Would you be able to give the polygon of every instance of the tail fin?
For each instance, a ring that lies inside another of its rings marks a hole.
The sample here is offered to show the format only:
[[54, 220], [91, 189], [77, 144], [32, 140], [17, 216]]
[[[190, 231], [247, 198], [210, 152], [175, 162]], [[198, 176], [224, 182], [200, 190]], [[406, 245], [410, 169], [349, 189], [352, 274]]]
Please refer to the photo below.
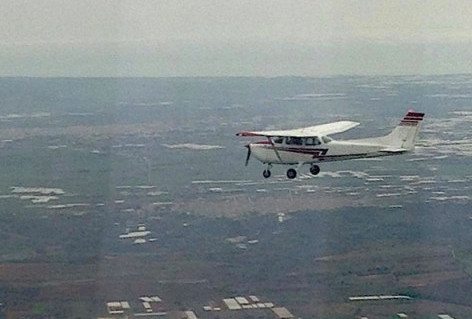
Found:
[[393, 147], [400, 148], [407, 150], [413, 150], [415, 146], [415, 142], [424, 116], [424, 113], [415, 112], [410, 109], [401, 121], [399, 125], [389, 134], [382, 139], [388, 145]]

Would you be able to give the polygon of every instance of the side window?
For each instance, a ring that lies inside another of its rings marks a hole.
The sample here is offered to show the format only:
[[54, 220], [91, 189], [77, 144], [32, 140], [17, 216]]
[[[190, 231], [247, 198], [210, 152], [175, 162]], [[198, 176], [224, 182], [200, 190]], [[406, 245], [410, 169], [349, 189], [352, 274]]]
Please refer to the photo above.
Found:
[[302, 138], [298, 137], [287, 137], [286, 142], [286, 144], [293, 145], [302, 145], [303, 143]]
[[277, 144], [282, 144], [283, 142], [283, 137], [277, 137], [272, 141]]
[[322, 139], [325, 144], [331, 142], [332, 140], [332, 139], [326, 136], [323, 136]]
[[308, 137], [307, 139], [306, 137], [305, 145], [309, 146], [313, 146], [320, 145], [321, 143], [321, 142], [318, 137]]

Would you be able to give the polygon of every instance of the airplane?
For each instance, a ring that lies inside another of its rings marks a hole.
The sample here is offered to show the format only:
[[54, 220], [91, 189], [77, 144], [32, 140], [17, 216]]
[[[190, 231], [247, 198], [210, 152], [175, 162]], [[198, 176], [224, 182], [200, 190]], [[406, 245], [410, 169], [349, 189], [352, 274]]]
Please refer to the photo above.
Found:
[[286, 173], [289, 180], [297, 177], [297, 171], [301, 166], [306, 164], [310, 165], [310, 173], [314, 175], [319, 174], [320, 170], [318, 163], [352, 159], [367, 158], [402, 154], [414, 150], [416, 140], [424, 114], [409, 110], [392, 132], [384, 136], [359, 139], [343, 140], [335, 140], [327, 136], [350, 130], [361, 123], [350, 121], [341, 121], [302, 128], [289, 130], [257, 131], [243, 131], [236, 134], [237, 136], [250, 137], [266, 137], [266, 140], [250, 143], [246, 146], [248, 150], [245, 165], [247, 166], [251, 155], [267, 166], [263, 173], [263, 177], [270, 178], [273, 164], [292, 165], [297, 165], [297, 168], [289, 168]]

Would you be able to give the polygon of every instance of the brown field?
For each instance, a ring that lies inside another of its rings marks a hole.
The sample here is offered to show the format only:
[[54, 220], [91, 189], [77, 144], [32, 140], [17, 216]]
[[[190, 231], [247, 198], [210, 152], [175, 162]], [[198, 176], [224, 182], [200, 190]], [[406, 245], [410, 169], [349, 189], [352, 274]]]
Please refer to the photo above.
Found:
[[[352, 251], [344, 254], [330, 255], [314, 258], [312, 268], [295, 268], [276, 280], [251, 281], [247, 294], [254, 293], [291, 308], [294, 313], [301, 316], [309, 314], [315, 318], [355, 316], [369, 314], [369, 318], [389, 318], [388, 314], [403, 312], [419, 316], [447, 311], [459, 315], [472, 313], [472, 305], [425, 299], [424, 295], [433, 295], [437, 287], [445, 287], [456, 279], [471, 286], [469, 277], [455, 262], [447, 247], [413, 245], [407, 248], [399, 247], [384, 251], [374, 244], [370, 249]], [[4, 264], [0, 266], [0, 283], [20, 292], [35, 289], [30, 300], [9, 309], [9, 318], [18, 318], [35, 304], [63, 304], [66, 314], [72, 303], [79, 301], [94, 309], [91, 313], [104, 314], [104, 301], [109, 300], [136, 300], [139, 295], [158, 294], [164, 300], [163, 309], [174, 310], [191, 306], [198, 308], [212, 301], [220, 302], [226, 296], [234, 294], [232, 287], [245, 287], [245, 283], [233, 281], [240, 277], [231, 275], [234, 271], [241, 272], [237, 265], [194, 262], [178, 255], [158, 261], [143, 255], [109, 256], [94, 264], [79, 265], [46, 263]], [[410, 301], [383, 301], [349, 302], [347, 298], [352, 295], [387, 294], [407, 293], [421, 286], [421, 296], [416, 296]], [[413, 259], [411, 253], [417, 251], [418, 255]]]

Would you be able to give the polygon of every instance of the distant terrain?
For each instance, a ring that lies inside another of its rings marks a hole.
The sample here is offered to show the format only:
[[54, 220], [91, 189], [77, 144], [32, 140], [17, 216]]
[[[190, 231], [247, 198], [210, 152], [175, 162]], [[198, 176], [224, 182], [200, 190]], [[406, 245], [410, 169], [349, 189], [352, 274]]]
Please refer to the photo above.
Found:
[[[0, 78], [0, 311], [5, 318], [95, 318], [108, 316], [106, 302], [127, 299], [133, 310], [128, 316], [144, 311], [138, 298], [144, 295], [159, 295], [163, 302], [155, 306], [169, 318], [179, 317], [178, 311], [194, 310], [199, 318], [275, 318], [274, 312], [258, 310], [228, 311], [221, 300], [229, 297], [254, 295], [290, 310], [296, 318], [395, 318], [396, 313], [406, 313], [411, 318], [435, 318], [445, 312], [456, 318], [465, 318], [472, 313], [472, 210], [472, 175], [470, 168], [472, 153], [472, 75], [451, 75], [445, 76], [299, 78]], [[263, 165], [254, 160], [244, 168], [246, 140], [234, 136], [238, 130], [289, 128], [347, 119], [362, 122], [358, 128], [333, 138], [381, 135], [391, 130], [409, 108], [427, 113], [416, 152], [404, 156], [323, 164], [319, 176], [311, 176], [305, 167], [295, 181], [285, 179], [285, 167], [274, 167], [272, 179], [262, 178]], [[349, 296], [408, 295], [406, 300], [350, 301]], [[203, 311], [203, 305], [221, 307], [222, 311]]]

